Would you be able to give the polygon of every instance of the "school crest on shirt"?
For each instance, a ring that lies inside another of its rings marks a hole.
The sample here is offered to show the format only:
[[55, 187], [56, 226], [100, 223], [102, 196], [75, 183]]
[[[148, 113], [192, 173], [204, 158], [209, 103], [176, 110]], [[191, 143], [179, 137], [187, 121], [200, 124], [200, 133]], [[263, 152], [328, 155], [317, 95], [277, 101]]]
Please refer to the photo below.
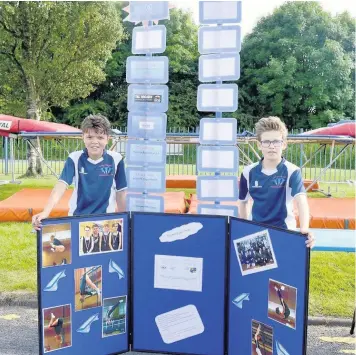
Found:
[[283, 188], [285, 185], [287, 178], [284, 176], [277, 176], [273, 178], [271, 187], [274, 188]]
[[99, 167], [101, 171], [101, 174], [98, 176], [112, 176], [113, 174], [114, 169], [113, 169], [112, 165], [106, 164], [102, 164], [104, 165], [100, 165]]

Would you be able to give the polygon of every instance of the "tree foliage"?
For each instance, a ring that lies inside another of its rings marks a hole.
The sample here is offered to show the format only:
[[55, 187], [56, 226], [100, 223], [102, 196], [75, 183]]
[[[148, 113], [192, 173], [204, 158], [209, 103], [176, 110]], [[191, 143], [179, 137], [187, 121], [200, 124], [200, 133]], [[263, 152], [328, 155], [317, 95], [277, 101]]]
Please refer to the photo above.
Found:
[[356, 34], [350, 14], [345, 13], [333, 18], [330, 14], [324, 11], [318, 2], [288, 2], [279, 8], [270, 16], [263, 18], [245, 39], [241, 53], [242, 73], [239, 85], [242, 91], [242, 111], [256, 117], [260, 117], [268, 115], [277, 115], [282, 117], [290, 127], [318, 127], [323, 126], [329, 122], [337, 121], [344, 116], [353, 116], [352, 104], [354, 95], [352, 70], [354, 63], [354, 44], [352, 40]]

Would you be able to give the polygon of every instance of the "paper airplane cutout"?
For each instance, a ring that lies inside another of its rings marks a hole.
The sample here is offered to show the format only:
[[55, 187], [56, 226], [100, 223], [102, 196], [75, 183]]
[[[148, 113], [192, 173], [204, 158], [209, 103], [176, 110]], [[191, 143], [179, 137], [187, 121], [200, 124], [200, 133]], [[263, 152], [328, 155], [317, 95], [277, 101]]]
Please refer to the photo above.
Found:
[[238, 308], [242, 309], [243, 307], [243, 301], [248, 301], [249, 299], [249, 293], [243, 293], [237, 297], [232, 301]]

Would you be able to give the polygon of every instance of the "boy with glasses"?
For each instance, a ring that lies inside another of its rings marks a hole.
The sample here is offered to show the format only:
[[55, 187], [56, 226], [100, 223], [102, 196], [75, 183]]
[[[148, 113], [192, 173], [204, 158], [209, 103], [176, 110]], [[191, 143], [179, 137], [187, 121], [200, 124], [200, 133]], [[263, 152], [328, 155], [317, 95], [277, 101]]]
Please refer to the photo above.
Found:
[[300, 168], [286, 160], [282, 155], [283, 150], [287, 148], [287, 129], [284, 123], [277, 117], [267, 117], [259, 120], [255, 126], [256, 132], [258, 149], [261, 150], [263, 156], [260, 161], [245, 167], [241, 175], [239, 197], [240, 202], [239, 209], [239, 218], [249, 219], [250, 213], [250, 206], [248, 202], [251, 198], [253, 200], [252, 213], [252, 220], [258, 222], [281, 228], [292, 229], [296, 229], [296, 221], [293, 212], [293, 200], [295, 199], [299, 215], [300, 227], [301, 233], [309, 235], [305, 245], [312, 248], [315, 242], [313, 236], [309, 231], [309, 207], [301, 173]]

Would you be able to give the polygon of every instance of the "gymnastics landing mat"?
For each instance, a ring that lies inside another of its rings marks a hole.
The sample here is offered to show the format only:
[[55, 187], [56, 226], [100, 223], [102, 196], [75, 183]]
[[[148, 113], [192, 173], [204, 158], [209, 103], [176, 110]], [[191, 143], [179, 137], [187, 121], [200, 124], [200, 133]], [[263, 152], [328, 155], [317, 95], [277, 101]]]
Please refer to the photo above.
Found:
[[[50, 189], [23, 189], [6, 199], [0, 202], [0, 222], [26, 222], [31, 221], [32, 215], [36, 214], [42, 211], [50, 195], [51, 191]], [[165, 211], [167, 213], [185, 213], [186, 211], [185, 195], [183, 191], [178, 192], [165, 192], [163, 195], [164, 199]], [[65, 191], [65, 194], [55, 208], [51, 212], [50, 217], [54, 218], [63, 217], [68, 215], [68, 203], [73, 190], [70, 189]]]
[[[196, 180], [197, 176], [195, 175], [170, 175], [166, 177], [166, 188], [176, 188], [189, 189], [187, 188], [195, 189], [196, 187]], [[320, 187], [318, 182], [314, 182], [312, 186], [312, 190], [318, 190]], [[306, 180], [308, 179], [304, 180], [304, 184], [305, 188], [309, 187], [310, 184], [311, 186], [312, 180]]]
[[[310, 228], [327, 229], [355, 229], [355, 200], [352, 198], [308, 198], [310, 210]], [[188, 210], [188, 213], [196, 213], [198, 201], [196, 194], [191, 194], [190, 203]], [[220, 205], [231, 205], [238, 206], [238, 201], [234, 202], [224, 202]], [[297, 226], [299, 226], [299, 220], [296, 207], [293, 212], [296, 214]], [[204, 201], [203, 204], [213, 204], [213, 202], [208, 202]]]

